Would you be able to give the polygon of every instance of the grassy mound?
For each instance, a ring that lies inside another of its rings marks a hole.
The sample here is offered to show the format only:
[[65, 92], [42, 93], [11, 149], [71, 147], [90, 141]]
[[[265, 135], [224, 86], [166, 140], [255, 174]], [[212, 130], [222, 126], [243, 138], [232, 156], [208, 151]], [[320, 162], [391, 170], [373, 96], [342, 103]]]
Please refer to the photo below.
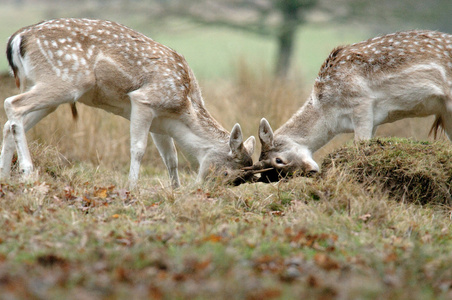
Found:
[[338, 174], [348, 174], [351, 180], [361, 183], [368, 187], [380, 185], [394, 200], [414, 202], [422, 204], [432, 203], [439, 204], [452, 204], [452, 146], [446, 142], [421, 142], [412, 140], [391, 138], [392, 139], [376, 139], [341, 148], [331, 154], [324, 160], [322, 168], [324, 177], [336, 176]]

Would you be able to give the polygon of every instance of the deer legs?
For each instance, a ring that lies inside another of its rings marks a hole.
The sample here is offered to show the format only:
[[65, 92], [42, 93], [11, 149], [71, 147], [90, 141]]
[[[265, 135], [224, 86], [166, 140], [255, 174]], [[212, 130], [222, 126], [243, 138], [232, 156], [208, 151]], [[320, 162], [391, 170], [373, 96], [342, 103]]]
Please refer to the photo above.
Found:
[[446, 112], [448, 113], [442, 116], [443, 122], [444, 130], [449, 140], [452, 141], [452, 112]]
[[16, 147], [15, 148], [15, 143], [14, 138], [11, 133], [11, 124], [8, 120], [4, 126], [3, 133], [3, 140], [1, 153], [0, 160], [0, 178], [4, 179], [5, 178], [9, 178], [11, 170], [11, 166], [14, 152]]
[[[4, 127], [3, 134], [3, 139], [2, 150], [0, 158], [0, 178], [9, 178], [11, 169], [11, 164], [14, 152], [16, 148], [16, 144], [15, 139], [11, 131], [11, 122], [8, 120]], [[33, 112], [29, 114], [25, 117], [24, 126], [24, 131], [26, 132], [39, 122], [43, 118], [55, 110], [55, 108], [51, 108]], [[22, 154], [18, 157], [25, 157], [27, 156]], [[24, 170], [23, 166], [21, 165], [21, 170]], [[26, 152], [28, 152], [28, 148], [26, 148]], [[19, 162], [21, 162], [20, 158], [19, 158]]]
[[[151, 125], [155, 115], [152, 106], [152, 97], [148, 96], [149, 91], [145, 88], [128, 93], [131, 101], [130, 130], [130, 135], [131, 147], [130, 151], [131, 155], [131, 160], [129, 178], [129, 183], [131, 187], [135, 187], [138, 179], [139, 170], [146, 147]], [[171, 181], [172, 187], [176, 188], [180, 186], [180, 183], [177, 169], [178, 165], [177, 152], [174, 143], [173, 138], [165, 134], [151, 133], [152, 138], [168, 170]]]
[[137, 92], [134, 91], [135, 95], [130, 95], [131, 101], [130, 131], [130, 150], [131, 158], [129, 176], [129, 184], [131, 188], [137, 187], [136, 186], [139, 174], [140, 165], [146, 149], [148, 137], [153, 117], [152, 110], [146, 105], [141, 103], [138, 99], [141, 98]]
[[[0, 159], [0, 179], [8, 178], [10, 176], [12, 159], [15, 150], [17, 150], [20, 170], [23, 175], [29, 175], [33, 170], [33, 165], [29, 151], [25, 133], [43, 118], [55, 110], [58, 105], [64, 103], [74, 101], [67, 96], [62, 96], [64, 91], [55, 91], [50, 95], [45, 93], [47, 87], [43, 86], [35, 86], [29, 91], [9, 98], [5, 100], [4, 106], [8, 119], [3, 130], [3, 141]], [[146, 101], [147, 97], [138, 90], [130, 94], [131, 103], [130, 130], [130, 144], [131, 160], [129, 178], [130, 186], [135, 187], [138, 179], [140, 164], [146, 148], [148, 137], [154, 114], [152, 109]], [[176, 150], [173, 140], [170, 136], [158, 134], [151, 135], [168, 169], [173, 187], [177, 187], [180, 185], [177, 167], [178, 162]]]
[[178, 175], [178, 163], [177, 152], [174, 143], [173, 138], [167, 135], [158, 134], [154, 133], [151, 133], [154, 142], [168, 170], [171, 181], [172, 187], [176, 188], [180, 186], [179, 176]]
[[56, 109], [56, 106], [45, 107], [41, 109], [32, 111], [28, 111], [30, 106], [27, 106], [30, 99], [33, 100], [34, 93], [31, 91], [26, 93], [22, 94], [6, 99], [4, 104], [8, 119], [3, 130], [3, 141], [0, 162], [0, 178], [6, 178], [10, 176], [12, 157], [13, 159], [14, 150], [17, 149], [20, 168], [20, 171], [25, 175], [30, 174], [33, 170], [33, 166], [26, 138], [25, 133], [43, 118]]

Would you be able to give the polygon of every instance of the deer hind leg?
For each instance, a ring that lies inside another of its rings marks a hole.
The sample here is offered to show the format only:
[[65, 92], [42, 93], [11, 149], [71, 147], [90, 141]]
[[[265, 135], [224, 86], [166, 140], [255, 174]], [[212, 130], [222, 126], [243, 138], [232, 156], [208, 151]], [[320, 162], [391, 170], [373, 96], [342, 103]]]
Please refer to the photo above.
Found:
[[177, 151], [173, 140], [170, 136], [162, 134], [151, 133], [154, 142], [168, 170], [171, 181], [172, 187], [176, 188], [180, 186], [178, 171], [178, 164]]
[[374, 122], [373, 109], [371, 105], [360, 105], [353, 110], [354, 137], [355, 141], [372, 139], [371, 138], [374, 136], [376, 127], [374, 126]]
[[[4, 127], [3, 134], [3, 141], [1, 154], [0, 159], [0, 178], [2, 179], [10, 177], [11, 166], [13, 155], [16, 148], [15, 141], [11, 131], [11, 122], [7, 121]], [[42, 119], [49, 114], [55, 110], [55, 106], [54, 108], [45, 109], [33, 112], [27, 115], [24, 120], [24, 127], [25, 132], [26, 132], [33, 127]]]
[[1, 153], [0, 158], [0, 179], [5, 179], [10, 177], [11, 167], [14, 152], [16, 148], [14, 138], [11, 134], [11, 126], [10, 121], [7, 121], [3, 129], [3, 140]]
[[18, 155], [20, 170], [24, 175], [30, 174], [33, 170], [33, 166], [26, 139], [25, 132], [38, 122], [41, 119], [56, 108], [60, 104], [76, 100], [68, 92], [69, 90], [63, 87], [55, 88], [55, 86], [49, 86], [43, 84], [34, 86], [30, 91], [6, 99], [4, 104], [5, 111], [8, 119], [7, 126], [4, 130], [4, 148], [3, 155], [0, 167], [2, 167], [2, 172], [9, 174], [9, 171], [6, 170], [10, 165], [9, 159], [12, 158], [12, 140], [14, 140]]

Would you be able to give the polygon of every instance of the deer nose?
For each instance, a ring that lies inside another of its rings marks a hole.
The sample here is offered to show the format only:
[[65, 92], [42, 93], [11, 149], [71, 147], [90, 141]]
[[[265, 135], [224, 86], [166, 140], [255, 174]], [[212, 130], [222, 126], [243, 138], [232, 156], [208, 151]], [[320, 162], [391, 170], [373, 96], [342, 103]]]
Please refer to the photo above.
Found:
[[305, 168], [305, 172], [310, 174], [314, 174], [318, 172], [319, 172], [319, 168], [317, 164], [318, 163], [312, 162], [314, 163], [307, 164]]

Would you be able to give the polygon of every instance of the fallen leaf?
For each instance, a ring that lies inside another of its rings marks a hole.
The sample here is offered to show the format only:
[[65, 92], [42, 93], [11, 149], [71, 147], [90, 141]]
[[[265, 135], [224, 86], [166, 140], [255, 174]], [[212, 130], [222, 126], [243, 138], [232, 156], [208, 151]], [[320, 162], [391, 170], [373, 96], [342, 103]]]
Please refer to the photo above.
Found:
[[276, 288], [268, 288], [264, 289], [260, 289], [255, 291], [248, 295], [247, 295], [246, 299], [253, 300], [258, 300], [267, 299], [278, 298], [281, 296], [282, 292], [280, 289]]
[[286, 269], [286, 267], [284, 263], [284, 261], [281, 257], [268, 255], [264, 255], [254, 259], [253, 264], [255, 270], [260, 272], [264, 272], [269, 271], [276, 274], [280, 274], [282, 271]]
[[33, 209], [28, 206], [23, 206], [24, 212], [30, 215], [33, 215], [34, 211]]
[[203, 241], [207, 242], [211, 242], [216, 243], [221, 242], [223, 238], [220, 235], [213, 234], [209, 235], [210, 236], [204, 238]]
[[270, 214], [272, 216], [284, 216], [285, 214], [285, 212], [281, 211], [271, 211]]
[[384, 257], [384, 262], [386, 263], [393, 262], [397, 260], [398, 256], [394, 251], [393, 251], [386, 255], [385, 259]]
[[107, 192], [107, 188], [99, 188], [95, 187], [94, 190], [94, 194], [92, 194], [96, 197], [100, 197], [98, 198], [104, 199], [106, 198], [108, 194]]
[[324, 253], [317, 253], [316, 255], [315, 253], [314, 259], [315, 263], [320, 267], [328, 271], [333, 270], [339, 269], [339, 263], [332, 259], [331, 257]]
[[163, 292], [157, 287], [152, 284], [151, 285], [149, 288], [150, 296], [151, 299], [158, 300], [163, 299]]
[[130, 246], [134, 243], [131, 240], [125, 237], [119, 237], [121, 238], [117, 238], [116, 241], [117, 243], [122, 245], [125, 246]]
[[316, 288], [320, 286], [320, 282], [318, 278], [311, 274], [311, 275], [308, 276], [307, 281], [308, 285], [311, 287], [312, 287]]
[[91, 205], [93, 201], [93, 200], [86, 196], [83, 196], [83, 200], [87, 205]]
[[72, 200], [77, 197], [74, 196], [74, 189], [72, 187], [68, 186], [67, 185], [64, 189], [64, 198], [67, 200]]
[[128, 282], [132, 281], [130, 279], [129, 271], [127, 270], [123, 267], [117, 267], [115, 271], [117, 279], [118, 280], [122, 282]]

